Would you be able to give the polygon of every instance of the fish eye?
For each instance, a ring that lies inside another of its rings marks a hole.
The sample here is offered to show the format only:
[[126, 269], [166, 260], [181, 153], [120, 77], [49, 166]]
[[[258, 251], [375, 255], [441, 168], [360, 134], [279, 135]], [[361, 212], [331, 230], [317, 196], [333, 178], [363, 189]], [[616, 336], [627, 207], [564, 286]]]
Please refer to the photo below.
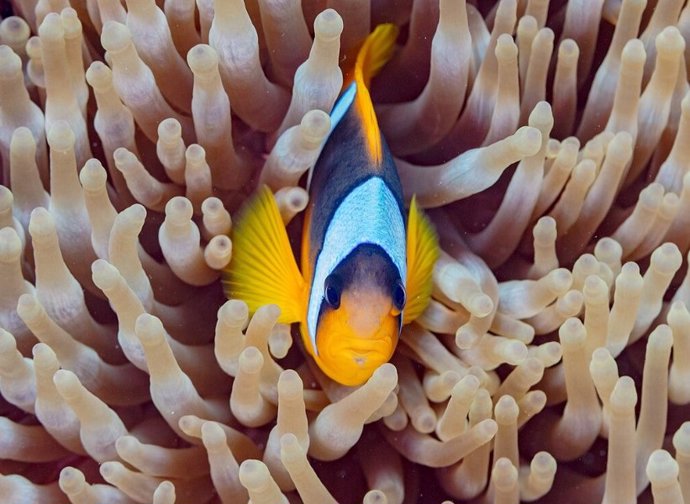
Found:
[[398, 281], [395, 286], [393, 292], [392, 299], [395, 307], [398, 311], [402, 311], [405, 305], [406, 301], [406, 294], [405, 289], [402, 282]]
[[341, 299], [342, 287], [342, 282], [339, 276], [331, 274], [325, 279], [324, 297], [327, 303], [334, 309], [339, 308]]

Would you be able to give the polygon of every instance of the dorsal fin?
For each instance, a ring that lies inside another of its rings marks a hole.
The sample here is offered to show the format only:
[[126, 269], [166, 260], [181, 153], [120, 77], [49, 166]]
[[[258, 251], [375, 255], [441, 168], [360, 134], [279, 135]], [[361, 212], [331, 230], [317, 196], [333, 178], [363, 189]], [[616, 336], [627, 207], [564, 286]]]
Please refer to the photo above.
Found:
[[378, 26], [365, 40], [358, 53], [355, 64], [353, 77], [356, 84], [357, 92], [355, 99], [355, 105], [362, 121], [363, 129], [371, 158], [376, 164], [380, 164], [382, 156], [381, 136], [369, 91], [369, 87], [371, 80], [380, 70], [390, 58], [393, 53], [398, 32], [398, 28], [393, 24], [383, 24]]

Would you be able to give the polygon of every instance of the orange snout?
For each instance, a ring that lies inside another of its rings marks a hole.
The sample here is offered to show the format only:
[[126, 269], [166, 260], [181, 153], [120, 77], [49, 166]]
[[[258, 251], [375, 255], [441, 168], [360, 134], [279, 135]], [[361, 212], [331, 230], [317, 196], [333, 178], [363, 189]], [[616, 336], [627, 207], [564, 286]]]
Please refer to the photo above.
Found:
[[343, 292], [339, 309], [329, 309], [322, 315], [317, 332], [318, 355], [315, 359], [321, 368], [329, 377], [342, 384], [350, 386], [359, 385], [365, 382], [379, 366], [390, 359], [396, 346], [399, 333], [399, 322], [398, 313], [393, 307], [390, 297], [367, 289], [347, 291]]

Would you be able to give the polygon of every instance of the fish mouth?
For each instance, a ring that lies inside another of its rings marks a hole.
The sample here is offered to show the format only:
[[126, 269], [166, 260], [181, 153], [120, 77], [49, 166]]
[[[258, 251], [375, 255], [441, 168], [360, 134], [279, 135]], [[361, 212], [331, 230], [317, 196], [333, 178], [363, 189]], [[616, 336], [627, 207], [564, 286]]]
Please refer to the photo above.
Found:
[[365, 367], [368, 361], [368, 359], [366, 356], [356, 355], [353, 359], [356, 365], [360, 367]]
[[372, 362], [382, 362], [386, 360], [382, 353], [374, 350], [365, 352], [348, 349], [352, 359], [357, 366], [363, 368], [371, 365]]
[[346, 386], [358, 386], [367, 381], [378, 367], [388, 361], [392, 355], [394, 348], [391, 342], [380, 341], [370, 341], [365, 345], [360, 343], [354, 344], [344, 344], [333, 351], [333, 353], [323, 354], [317, 357], [320, 367], [329, 377]]
[[322, 340], [324, 344], [315, 356], [318, 364], [322, 371], [331, 378], [344, 385], [351, 386], [360, 385], [368, 380], [376, 369], [390, 359], [394, 351], [397, 341], [396, 335], [380, 335], [374, 338], [364, 338], [338, 331], [329, 333], [327, 339]]
[[363, 340], [347, 341], [342, 347], [341, 352], [345, 354], [351, 355], [352, 359], [357, 363], [363, 363], [372, 359], [376, 361], [385, 360], [389, 353], [392, 346], [392, 343], [388, 337], [374, 340]]
[[343, 347], [341, 355], [347, 356], [351, 366], [360, 370], [360, 371], [373, 370], [390, 359], [394, 350], [394, 346], [389, 338], [382, 338], [375, 340], [361, 340], [354, 342], [349, 342]]

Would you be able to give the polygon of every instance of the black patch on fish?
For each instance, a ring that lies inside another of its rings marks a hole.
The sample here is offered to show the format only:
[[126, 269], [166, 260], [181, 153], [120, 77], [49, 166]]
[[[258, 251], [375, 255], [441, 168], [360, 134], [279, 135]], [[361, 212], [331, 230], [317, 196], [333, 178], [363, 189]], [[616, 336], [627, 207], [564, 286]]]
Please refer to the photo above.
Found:
[[[404, 221], [406, 217], [402, 196], [402, 188], [395, 164], [386, 142], [382, 138], [382, 161], [380, 166], [374, 168], [368, 156], [366, 142], [360, 121], [352, 105], [329, 137], [315, 165], [310, 187], [312, 211], [310, 236], [311, 250], [310, 263], [314, 265], [322, 246], [326, 230], [337, 209], [350, 192], [373, 176], [381, 177], [395, 198]], [[388, 215], [381, 218], [389, 219]]]
[[[358, 246], [335, 267], [329, 276], [338, 278], [340, 292], [357, 287], [377, 290], [393, 299], [395, 291], [401, 280], [398, 270], [386, 252], [378, 245], [367, 243], [363, 243]], [[317, 329], [324, 312], [335, 309], [324, 299], [320, 305]], [[401, 322], [402, 318], [398, 316]]]

